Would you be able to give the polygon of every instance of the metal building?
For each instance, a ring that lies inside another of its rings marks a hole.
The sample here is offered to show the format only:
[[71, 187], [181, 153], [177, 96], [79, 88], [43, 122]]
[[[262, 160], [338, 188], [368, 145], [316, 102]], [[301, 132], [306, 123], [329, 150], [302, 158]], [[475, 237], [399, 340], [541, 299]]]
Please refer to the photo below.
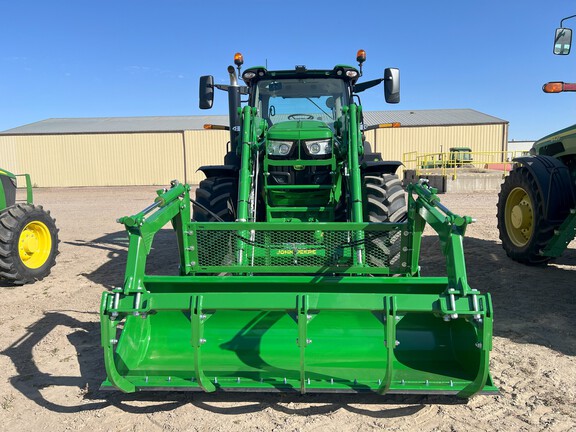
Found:
[[[507, 147], [508, 129], [508, 122], [504, 120], [470, 109], [451, 109], [447, 110], [382, 111], [364, 113], [364, 122], [367, 129], [366, 138], [372, 145], [374, 151], [381, 152], [384, 159], [394, 159], [401, 160], [402, 154], [414, 151], [421, 153], [430, 153], [447, 152], [450, 147], [470, 147], [473, 152], [486, 152], [505, 151]], [[379, 125], [387, 125], [391, 123], [401, 123], [399, 128], [379, 128]]]
[[[222, 164], [229, 138], [228, 131], [204, 130], [204, 123], [227, 125], [227, 116], [179, 116], [175, 117], [149, 117], [50, 119], [0, 132], [0, 166], [14, 173], [30, 173], [35, 185], [41, 187], [146, 185], [167, 185], [172, 178], [196, 184], [203, 179], [203, 174], [196, 171], [199, 166]], [[465, 146], [477, 151], [506, 151], [508, 128], [507, 121], [469, 109], [443, 110], [383, 111], [364, 113], [365, 134], [374, 151], [381, 152], [385, 160], [401, 160], [404, 153], [412, 151], [427, 152], [440, 152], [452, 147]], [[401, 123], [399, 128], [381, 128], [380, 124]]]

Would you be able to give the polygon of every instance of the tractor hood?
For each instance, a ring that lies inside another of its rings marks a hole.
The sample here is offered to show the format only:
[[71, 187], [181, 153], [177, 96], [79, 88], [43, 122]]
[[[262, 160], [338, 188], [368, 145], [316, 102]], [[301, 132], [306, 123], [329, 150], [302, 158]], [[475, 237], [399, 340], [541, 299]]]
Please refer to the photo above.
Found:
[[332, 138], [333, 133], [329, 126], [325, 122], [310, 120], [304, 121], [288, 121], [278, 123], [269, 128], [267, 135], [268, 139], [277, 140], [287, 140], [292, 141], [299, 140]]
[[543, 155], [558, 157], [562, 156], [565, 154], [573, 154], [576, 147], [576, 124], [555, 132], [542, 138], [533, 144], [533, 147], [531, 151], [532, 154]]

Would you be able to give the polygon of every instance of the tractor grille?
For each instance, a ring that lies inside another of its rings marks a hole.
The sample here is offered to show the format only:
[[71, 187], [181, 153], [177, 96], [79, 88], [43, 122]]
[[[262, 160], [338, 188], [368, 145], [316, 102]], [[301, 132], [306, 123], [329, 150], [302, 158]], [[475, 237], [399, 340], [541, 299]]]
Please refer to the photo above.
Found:
[[288, 231], [263, 229], [229, 230], [196, 228], [197, 245], [193, 249], [198, 252], [193, 272], [244, 272], [248, 271], [262, 273], [272, 272], [319, 273], [352, 273], [391, 274], [406, 273], [409, 269], [409, 233], [402, 229], [402, 224], [379, 224], [378, 230], [292, 230]]

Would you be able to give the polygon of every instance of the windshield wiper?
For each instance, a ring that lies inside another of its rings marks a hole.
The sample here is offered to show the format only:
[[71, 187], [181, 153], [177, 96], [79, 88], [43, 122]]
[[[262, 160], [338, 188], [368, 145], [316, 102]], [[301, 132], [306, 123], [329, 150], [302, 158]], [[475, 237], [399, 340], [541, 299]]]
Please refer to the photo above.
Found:
[[308, 100], [327, 116], [331, 118], [332, 118], [332, 115], [323, 110], [323, 109], [310, 98], [305, 98]]

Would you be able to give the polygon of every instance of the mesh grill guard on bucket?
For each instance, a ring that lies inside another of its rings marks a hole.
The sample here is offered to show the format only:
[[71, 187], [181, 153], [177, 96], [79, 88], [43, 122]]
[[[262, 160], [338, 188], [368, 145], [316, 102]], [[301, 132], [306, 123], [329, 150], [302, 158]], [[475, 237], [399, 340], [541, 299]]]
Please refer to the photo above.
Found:
[[[288, 226], [284, 224], [260, 223], [240, 225], [247, 228], [239, 231], [237, 223], [191, 224], [189, 232], [192, 250], [197, 250], [197, 263], [192, 270], [198, 273], [207, 273], [219, 271], [261, 273], [277, 273], [280, 266], [283, 273], [348, 273], [373, 274], [406, 273], [409, 249], [409, 232], [402, 240], [402, 229], [406, 224], [351, 224], [333, 223], [295, 224]], [[358, 250], [363, 258], [363, 264], [358, 264]]]
[[[140, 390], [229, 390], [322, 392], [437, 393], [469, 397], [478, 392], [496, 392], [488, 371], [492, 334], [492, 311], [490, 297], [468, 287], [462, 248], [462, 237], [469, 219], [456, 216], [440, 205], [432, 190], [420, 185], [410, 186], [408, 222], [399, 224], [379, 223], [190, 223], [189, 186], [176, 184], [155, 206], [123, 220], [130, 238], [125, 286], [103, 294], [101, 308], [102, 341], [108, 378], [103, 385], [128, 392]], [[180, 254], [180, 276], [150, 276], [143, 272], [154, 234], [171, 220], [176, 231]], [[447, 277], [420, 277], [418, 263], [421, 236], [426, 221], [437, 231], [447, 265]]]

